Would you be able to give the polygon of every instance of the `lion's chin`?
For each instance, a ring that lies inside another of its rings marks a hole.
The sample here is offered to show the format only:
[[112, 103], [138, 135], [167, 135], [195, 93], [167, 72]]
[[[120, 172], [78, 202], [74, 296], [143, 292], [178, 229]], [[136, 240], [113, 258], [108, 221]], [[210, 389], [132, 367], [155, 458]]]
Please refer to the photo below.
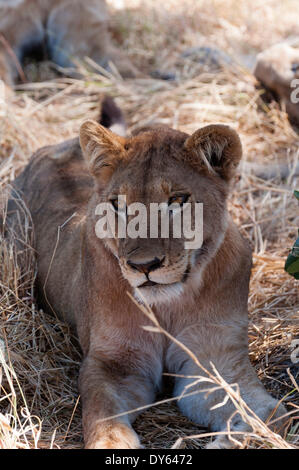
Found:
[[151, 306], [151, 305], [155, 305], [169, 303], [179, 298], [182, 294], [184, 290], [184, 285], [180, 282], [169, 284], [162, 284], [146, 285], [146, 283], [139, 287], [134, 289], [134, 294], [136, 299], [141, 303], [146, 303]]

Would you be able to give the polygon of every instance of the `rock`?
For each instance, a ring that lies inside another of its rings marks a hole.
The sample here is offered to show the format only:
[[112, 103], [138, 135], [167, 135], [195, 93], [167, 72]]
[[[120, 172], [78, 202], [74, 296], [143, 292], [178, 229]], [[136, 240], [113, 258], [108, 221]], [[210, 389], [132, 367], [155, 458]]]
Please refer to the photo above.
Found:
[[255, 76], [267, 90], [271, 91], [276, 99], [285, 104], [290, 121], [298, 125], [299, 123], [299, 50], [284, 43], [279, 43], [258, 54], [254, 74]]
[[153, 70], [150, 75], [154, 78], [167, 81], [172, 81], [176, 80], [176, 73], [171, 71], [167, 71]]
[[203, 65], [213, 69], [219, 69], [224, 65], [228, 65], [232, 64], [232, 59], [225, 53], [219, 49], [207, 46], [200, 46], [198, 47], [194, 47], [186, 49], [182, 54], [182, 58], [187, 58], [196, 62]]

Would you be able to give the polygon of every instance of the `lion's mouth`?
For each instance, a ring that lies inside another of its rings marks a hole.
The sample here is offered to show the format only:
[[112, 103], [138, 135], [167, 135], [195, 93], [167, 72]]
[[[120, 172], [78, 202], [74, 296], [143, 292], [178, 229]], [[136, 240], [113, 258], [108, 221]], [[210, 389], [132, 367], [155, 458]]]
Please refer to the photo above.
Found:
[[150, 287], [158, 285], [161, 285], [156, 282], [149, 280], [147, 280], [147, 281], [142, 284], [143, 285], [138, 286], [139, 288], [146, 287]]
[[164, 288], [176, 285], [180, 283], [180, 281], [169, 283], [160, 283], [149, 280], [148, 280], [142, 284], [138, 286], [138, 290], [139, 288], [150, 287], [156, 287], [156, 288], [160, 287]]
[[179, 283], [185, 283], [189, 276], [190, 270], [189, 266], [188, 266], [182, 277], [180, 281], [178, 281], [167, 283], [161, 283], [153, 281], [149, 279], [148, 279], [142, 284], [138, 286], [138, 288], [155, 287], [164, 287], [176, 285]]

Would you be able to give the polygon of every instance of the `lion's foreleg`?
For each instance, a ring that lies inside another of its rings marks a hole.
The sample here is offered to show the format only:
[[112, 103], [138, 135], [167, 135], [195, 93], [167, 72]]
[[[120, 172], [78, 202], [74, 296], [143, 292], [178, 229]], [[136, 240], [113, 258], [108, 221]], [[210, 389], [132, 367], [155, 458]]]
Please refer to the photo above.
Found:
[[[249, 361], [247, 347], [247, 330], [246, 325], [235, 321], [227, 322], [220, 324], [202, 325], [197, 328], [193, 328], [183, 333], [179, 339], [192, 351], [201, 365], [213, 375], [212, 363], [223, 379], [232, 386], [234, 391], [239, 390], [241, 397], [249, 407], [262, 421], [266, 421], [275, 412], [273, 419], [277, 418], [286, 412], [281, 404], [276, 411], [278, 401], [270, 396], [263, 387]], [[250, 427], [236, 409], [231, 399], [226, 399], [226, 391], [215, 382], [204, 381], [204, 377], [211, 378], [190, 358], [186, 357], [185, 353], [173, 344], [169, 349], [168, 358], [169, 368], [177, 374], [174, 392], [175, 396], [183, 396], [178, 401], [178, 405], [183, 413], [196, 423], [209, 427], [212, 431], [227, 433], [228, 428], [234, 432], [240, 432], [237, 438], [242, 440], [242, 432], [251, 431]], [[215, 448], [227, 448], [233, 446], [232, 441], [222, 434], [209, 446]], [[277, 421], [277, 431], [283, 422]], [[190, 393], [194, 394], [184, 398], [183, 395]]]
[[136, 418], [138, 411], [131, 413], [126, 413], [132, 410], [141, 407], [152, 402], [154, 397], [154, 387], [150, 380], [131, 372], [125, 372], [123, 364], [115, 365], [115, 363], [103, 362], [90, 355], [84, 360], [82, 367], [81, 366], [79, 385], [83, 403], [83, 428], [85, 444], [85, 448], [110, 449], [141, 448], [139, 439], [131, 425], [132, 421]]

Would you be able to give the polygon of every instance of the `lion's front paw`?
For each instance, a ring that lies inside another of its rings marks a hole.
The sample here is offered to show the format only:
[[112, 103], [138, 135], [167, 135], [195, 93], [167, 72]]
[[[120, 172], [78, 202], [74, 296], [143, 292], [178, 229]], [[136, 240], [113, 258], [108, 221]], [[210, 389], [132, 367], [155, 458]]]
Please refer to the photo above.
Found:
[[213, 441], [206, 444], [205, 449], [231, 449], [235, 447], [236, 445], [226, 436], [220, 436], [213, 440]]
[[[278, 404], [278, 401], [270, 397], [265, 405], [265, 403], [257, 409], [255, 411], [258, 416], [274, 431], [282, 435], [287, 422], [287, 418], [283, 417], [286, 413], [286, 409], [282, 404]], [[231, 429], [235, 433], [232, 437], [236, 440], [235, 442], [226, 435], [220, 435], [213, 441], [208, 443], [205, 447], [207, 449], [230, 449], [238, 447], [238, 442], [242, 442], [244, 438], [244, 433], [251, 431], [251, 427], [244, 422], [240, 421], [235, 422]], [[235, 434], [236, 432], [240, 432], [240, 434]]]
[[287, 411], [283, 404], [278, 404], [278, 401], [273, 399], [264, 412], [265, 417], [264, 419], [267, 423], [271, 430], [283, 436], [289, 417], [285, 416], [287, 413]]
[[86, 443], [85, 448], [90, 449], [136, 449], [141, 448], [141, 444], [137, 435], [132, 428], [122, 423], [117, 423], [107, 426], [103, 426], [103, 428], [99, 429], [90, 436]]

